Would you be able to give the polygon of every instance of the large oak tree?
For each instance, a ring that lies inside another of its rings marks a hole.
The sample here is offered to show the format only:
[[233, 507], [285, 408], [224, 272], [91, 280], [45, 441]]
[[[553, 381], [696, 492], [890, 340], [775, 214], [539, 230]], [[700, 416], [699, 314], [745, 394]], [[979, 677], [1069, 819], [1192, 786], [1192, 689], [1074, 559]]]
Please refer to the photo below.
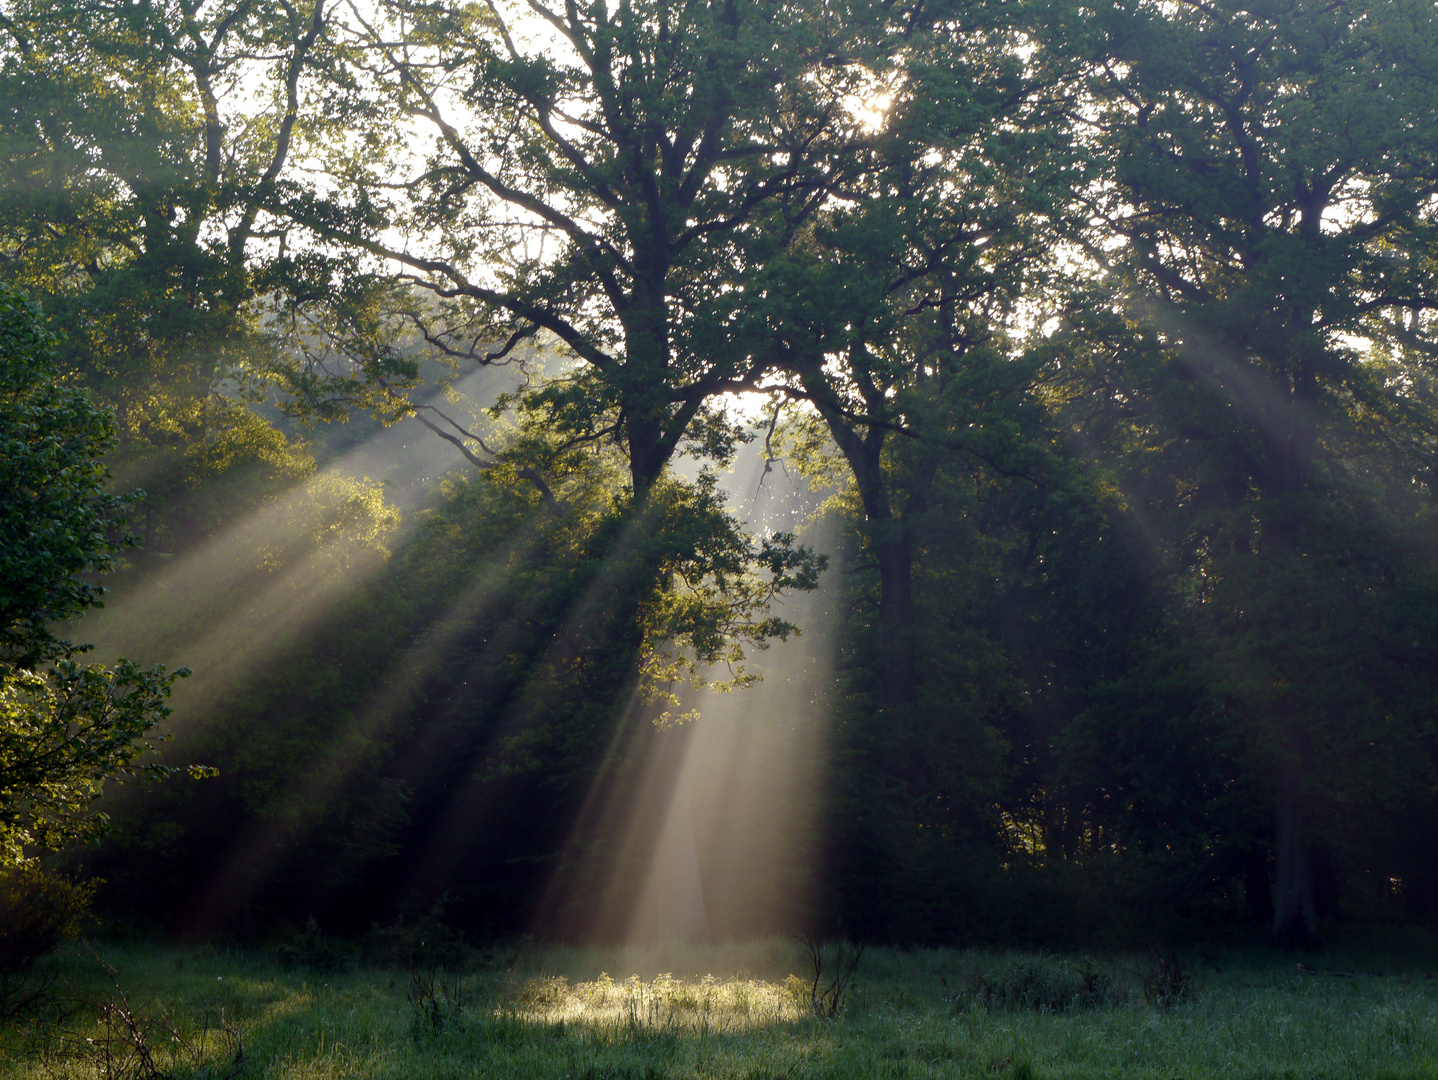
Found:
[[907, 114], [933, 110], [919, 100], [947, 74], [905, 69], [905, 48], [929, 22], [919, 6], [735, 2], [536, 3], [511, 8], [448, 3], [387, 5], [383, 24], [365, 23], [359, 46], [368, 59], [355, 85], [384, 97], [429, 148], [399, 180], [391, 159], [338, 177], [349, 198], [315, 214], [322, 235], [363, 247], [454, 307], [413, 313], [435, 345], [482, 363], [501, 362], [535, 334], [557, 342], [575, 362], [570, 374], [532, 396], [556, 430], [577, 440], [612, 438], [627, 454], [634, 496], [641, 501], [681, 446], [719, 452], [735, 438], [714, 408], [717, 397], [758, 388], [783, 364], [771, 317], [786, 301], [773, 292], [773, 263], [809, 240], [812, 221], [876, 169], [925, 150], [911, 139], [895, 140], [878, 120], [884, 108]]

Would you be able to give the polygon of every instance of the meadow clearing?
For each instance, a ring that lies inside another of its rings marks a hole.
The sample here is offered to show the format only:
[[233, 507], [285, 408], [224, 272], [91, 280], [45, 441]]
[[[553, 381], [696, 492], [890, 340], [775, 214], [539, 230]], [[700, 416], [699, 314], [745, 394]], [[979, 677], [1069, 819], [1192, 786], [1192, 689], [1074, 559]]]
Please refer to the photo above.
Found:
[[1304, 959], [1260, 949], [1102, 957], [985, 951], [868, 949], [838, 1002], [822, 995], [836, 966], [836, 949], [822, 951], [826, 974], [815, 993], [812, 956], [802, 943], [784, 939], [704, 947], [583, 949], [525, 943], [476, 953], [461, 972], [329, 963], [330, 970], [280, 963], [273, 953], [132, 943], [72, 943], [47, 962], [51, 1006], [5, 1024], [2, 1080], [60, 1077], [327, 1080], [344, 1077], [443, 1080], [472, 1077], [659, 1078], [1039, 1077], [1048, 1078], [1438, 1078], [1438, 993], [1433, 942], [1408, 936], [1402, 941], [1334, 949]]

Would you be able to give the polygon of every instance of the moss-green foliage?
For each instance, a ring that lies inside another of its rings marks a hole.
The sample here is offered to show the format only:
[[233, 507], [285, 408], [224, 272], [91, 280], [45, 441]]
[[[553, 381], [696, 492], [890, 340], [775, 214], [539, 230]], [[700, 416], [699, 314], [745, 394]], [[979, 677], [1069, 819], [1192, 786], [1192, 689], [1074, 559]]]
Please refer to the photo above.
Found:
[[[1203, 975], [1198, 993], [1172, 1008], [1153, 1008], [1138, 996], [1094, 1008], [1049, 1010], [995, 1008], [954, 1001], [954, 983], [973, 971], [994, 971], [1061, 959], [945, 951], [867, 951], [850, 1007], [833, 1019], [817, 1019], [785, 993], [785, 981], [805, 973], [801, 948], [789, 941], [639, 951], [519, 948], [502, 951], [441, 988], [446, 1023], [428, 1023], [407, 970], [364, 968], [344, 973], [284, 972], [251, 954], [142, 947], [101, 949], [138, 1015], [164, 1016], [175, 1031], [203, 1052], [194, 1057], [179, 1042], [156, 1042], [157, 1064], [181, 1077], [223, 1071], [233, 1061], [234, 1045], [219, 1037], [219, 1017], [237, 1026], [247, 1075], [290, 1078], [619, 1077], [711, 1078], [1040, 1077], [1055, 1080], [1193, 1078], [1423, 1078], [1438, 1067], [1438, 980], [1424, 980], [1411, 958], [1435, 943], [1411, 938], [1402, 943], [1409, 960], [1370, 951], [1328, 957], [1319, 967], [1377, 968], [1389, 974], [1342, 979], [1296, 973], [1289, 960], [1264, 954], [1232, 953], [1190, 958]], [[0, 1032], [0, 1078], [86, 1075], [87, 1061], [49, 1061], [50, 1072], [21, 1048], [44, 1044], [44, 1025], [28, 1024]], [[56, 970], [71, 992], [96, 1001], [114, 999], [115, 987], [91, 957], [78, 949], [65, 953]], [[71, 1033], [99, 1035], [90, 1011], [67, 1020]], [[1115, 971], [1132, 962], [1115, 957]]]
[[111, 460], [119, 481], [142, 487], [146, 494], [134, 522], [145, 540], [139, 559], [173, 556], [214, 537], [276, 499], [281, 498], [314, 475], [317, 463], [305, 442], [290, 437], [244, 402], [218, 395], [190, 397], [176, 392], [154, 394], [126, 412], [119, 449]]
[[116, 496], [105, 491], [109, 477], [103, 458], [115, 441], [114, 417], [88, 395], [65, 383], [55, 360], [55, 339], [46, 329], [39, 308], [9, 286], [0, 286], [0, 662], [6, 670], [31, 668], [77, 651], [71, 643], [54, 635], [55, 626], [95, 605], [105, 590], [84, 575], [109, 569], [120, 546], [111, 534], [132, 497]]

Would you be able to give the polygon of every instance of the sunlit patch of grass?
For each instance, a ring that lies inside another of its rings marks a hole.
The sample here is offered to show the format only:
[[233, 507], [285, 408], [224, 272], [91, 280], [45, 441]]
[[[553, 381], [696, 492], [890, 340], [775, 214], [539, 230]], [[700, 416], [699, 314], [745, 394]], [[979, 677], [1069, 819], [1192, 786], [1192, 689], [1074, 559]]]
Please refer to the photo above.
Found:
[[663, 972], [648, 981], [635, 974], [618, 981], [603, 972], [594, 980], [572, 984], [563, 976], [529, 979], [506, 1005], [516, 1018], [536, 1023], [578, 1025], [601, 1030], [610, 1028], [695, 1034], [722, 1033], [801, 1020], [808, 1015], [800, 999], [788, 986], [751, 978], [718, 979], [710, 973], [698, 979], [683, 979]]

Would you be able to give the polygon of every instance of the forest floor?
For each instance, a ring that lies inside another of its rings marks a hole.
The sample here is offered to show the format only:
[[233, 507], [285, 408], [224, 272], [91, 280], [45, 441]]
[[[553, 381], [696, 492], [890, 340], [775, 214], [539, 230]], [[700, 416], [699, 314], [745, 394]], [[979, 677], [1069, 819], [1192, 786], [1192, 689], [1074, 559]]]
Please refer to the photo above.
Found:
[[751, 1078], [969, 1077], [999, 1080], [1034, 1078], [1438, 1078], [1438, 977], [1438, 942], [1430, 935], [1330, 950], [1302, 959], [1263, 950], [1197, 950], [1171, 955], [1088, 957], [987, 951], [867, 950], [837, 1003], [822, 996], [837, 958], [830, 948], [816, 995], [811, 954], [800, 943], [779, 939], [705, 948], [575, 949], [527, 944], [480, 955], [463, 975], [355, 966], [329, 972], [280, 966], [273, 954], [128, 943], [70, 944], [33, 974], [50, 979], [50, 1006], [4, 1022], [0, 1035], [0, 1080], [60, 1077], [327, 1080], [331, 1078]]

